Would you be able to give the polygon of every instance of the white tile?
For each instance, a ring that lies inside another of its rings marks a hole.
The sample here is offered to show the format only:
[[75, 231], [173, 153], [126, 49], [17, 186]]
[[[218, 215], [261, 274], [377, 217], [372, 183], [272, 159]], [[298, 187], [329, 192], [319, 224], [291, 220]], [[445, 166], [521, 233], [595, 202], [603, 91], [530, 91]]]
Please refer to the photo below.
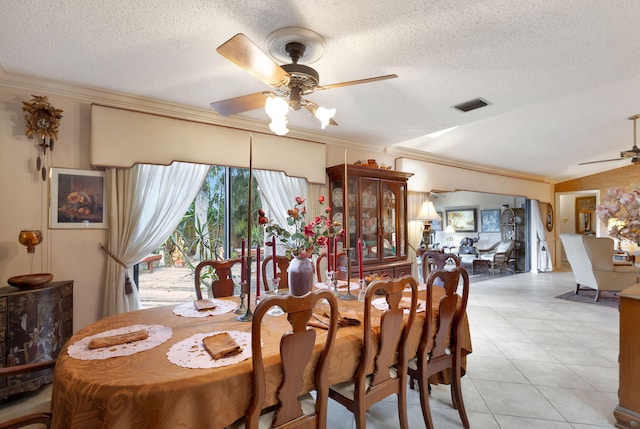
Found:
[[[583, 379], [587, 381], [594, 389], [603, 392], [608, 392], [617, 393], [619, 384], [619, 369], [616, 367], [600, 367], [577, 365], [567, 365], [567, 367]], [[568, 388], [572, 386], [564, 386]]]
[[532, 418], [547, 420], [566, 421], [563, 417], [533, 385], [529, 384], [510, 383], [493, 381], [475, 380], [474, 381], [479, 391], [491, 411], [495, 415], [499, 414]]
[[573, 429], [573, 426], [567, 422], [544, 420], [502, 415], [494, 415], [501, 428], [538, 429]]
[[524, 328], [526, 329], [522, 329], [523, 333], [529, 338], [536, 344], [541, 345], [547, 344], [548, 345], [579, 345], [570, 335], [560, 331], [556, 330], [552, 331], [548, 330], [528, 329]]
[[606, 359], [594, 352], [588, 347], [568, 345], [565, 346], [561, 345], [540, 345], [546, 350], [554, 356], [561, 362], [568, 364], [601, 366], [612, 366], [612, 364]]
[[535, 385], [540, 385], [564, 387], [583, 389], [590, 389], [593, 387], [565, 365], [561, 363], [545, 362], [519, 361], [512, 361], [517, 368], [522, 372], [529, 382]]
[[484, 338], [474, 338], [472, 333], [472, 341], [473, 355], [483, 357], [490, 357], [505, 358], [505, 356], [495, 344], [494, 342], [488, 339]]
[[613, 412], [615, 405], [605, 396], [599, 392], [591, 390], [574, 389], [546, 386], [538, 386], [538, 388], [548, 400], [563, 416], [568, 421], [573, 423], [592, 424], [612, 424], [614, 421]]
[[528, 383], [527, 379], [522, 374], [508, 359], [502, 358], [482, 357], [471, 354], [467, 358], [467, 375], [473, 380], [480, 380], [503, 381], [519, 383]]
[[525, 360], [541, 362], [558, 362], [558, 359], [537, 344], [530, 342], [495, 341], [495, 343], [498, 348], [508, 359], [515, 360]]

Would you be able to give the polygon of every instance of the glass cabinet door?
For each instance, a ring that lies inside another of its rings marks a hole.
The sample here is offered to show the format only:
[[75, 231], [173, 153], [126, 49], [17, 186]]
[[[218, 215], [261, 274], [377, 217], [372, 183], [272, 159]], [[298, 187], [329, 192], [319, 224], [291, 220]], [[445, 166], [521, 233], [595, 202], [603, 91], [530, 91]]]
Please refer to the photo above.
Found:
[[396, 258], [399, 246], [398, 239], [401, 235], [398, 229], [399, 218], [398, 207], [398, 202], [403, 199], [398, 194], [398, 184], [382, 181], [382, 194], [383, 202], [381, 215], [382, 219], [382, 224], [381, 233], [382, 241], [381, 245], [384, 252], [381, 256], [384, 258]]
[[361, 238], [363, 242], [363, 251], [362, 253], [363, 263], [370, 261], [379, 261], [378, 224], [378, 212], [379, 180], [374, 180], [362, 178], [360, 182], [361, 183], [360, 204], [360, 226]]

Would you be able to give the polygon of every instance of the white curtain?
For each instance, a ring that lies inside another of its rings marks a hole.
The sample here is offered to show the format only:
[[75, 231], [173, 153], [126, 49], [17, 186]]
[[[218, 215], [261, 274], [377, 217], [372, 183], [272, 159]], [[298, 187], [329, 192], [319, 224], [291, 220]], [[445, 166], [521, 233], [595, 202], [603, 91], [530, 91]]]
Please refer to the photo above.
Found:
[[256, 179], [260, 192], [260, 196], [262, 207], [265, 212], [267, 217], [274, 220], [274, 222], [285, 228], [287, 227], [286, 219], [288, 210], [294, 207], [296, 197], [308, 198], [308, 190], [306, 180], [299, 178], [290, 177], [279, 171], [253, 170], [253, 174]]
[[537, 270], [540, 272], [548, 272], [553, 271], [553, 268], [551, 256], [545, 234], [546, 229], [543, 223], [540, 213], [540, 206], [538, 200], [531, 200], [531, 217], [536, 235], [538, 240], [537, 243]]
[[[132, 266], [157, 247], [173, 232], [201, 187], [211, 166], [205, 165], [178, 163], [167, 166], [139, 164], [129, 169], [120, 169], [110, 168], [106, 169], [107, 191], [109, 198], [109, 226], [107, 248], [110, 255], [107, 264], [102, 317], [134, 310], [139, 309], [139, 298], [131, 270]], [[125, 286], [125, 281], [128, 277], [129, 288]]]

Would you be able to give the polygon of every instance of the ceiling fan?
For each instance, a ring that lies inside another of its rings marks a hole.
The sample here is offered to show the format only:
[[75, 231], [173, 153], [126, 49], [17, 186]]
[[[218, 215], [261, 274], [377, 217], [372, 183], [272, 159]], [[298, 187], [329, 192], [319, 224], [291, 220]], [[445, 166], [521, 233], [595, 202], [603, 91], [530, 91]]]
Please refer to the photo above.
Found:
[[286, 125], [287, 120], [286, 116], [289, 110], [299, 110], [303, 107], [319, 119], [323, 129], [328, 125], [338, 125], [333, 119], [336, 110], [322, 107], [304, 97], [315, 92], [319, 91], [395, 78], [399, 77], [393, 74], [326, 85], [319, 85], [319, 73], [314, 69], [298, 62], [302, 60], [308, 63], [318, 59], [324, 46], [324, 39], [318, 34], [306, 29], [292, 27], [276, 30], [267, 37], [272, 55], [291, 60], [290, 64], [279, 65], [241, 32], [237, 34], [217, 48], [217, 52], [269, 86], [274, 91], [265, 91], [210, 103], [217, 112], [226, 116], [264, 107], [271, 119], [270, 129], [281, 136], [288, 132]]
[[627, 118], [633, 120], [634, 130], [634, 136], [633, 145], [630, 150], [622, 151], [620, 153], [620, 157], [618, 158], [586, 162], [580, 163], [577, 165], [583, 165], [604, 162], [618, 161], [627, 158], [631, 158], [631, 162], [634, 164], [640, 162], [640, 150], [636, 143], [636, 119], [640, 118], [640, 114], [638, 114]]

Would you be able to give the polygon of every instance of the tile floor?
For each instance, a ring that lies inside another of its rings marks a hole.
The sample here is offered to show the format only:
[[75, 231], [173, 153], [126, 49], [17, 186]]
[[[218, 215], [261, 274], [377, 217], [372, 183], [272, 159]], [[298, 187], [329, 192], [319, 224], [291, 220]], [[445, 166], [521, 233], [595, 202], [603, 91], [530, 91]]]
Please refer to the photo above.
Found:
[[[468, 307], [473, 352], [468, 358], [467, 373], [462, 382], [464, 400], [471, 427], [481, 429], [573, 429], [614, 427], [613, 411], [617, 402], [618, 374], [618, 309], [558, 300], [555, 296], [573, 289], [575, 285], [571, 271], [558, 271], [551, 273], [525, 273], [472, 284]], [[448, 386], [433, 386], [430, 402], [435, 425], [437, 429], [462, 428], [457, 411], [452, 408]], [[367, 412], [367, 427], [377, 429], [398, 428], [396, 399], [393, 395]], [[352, 415], [337, 403], [330, 401], [329, 429], [355, 428]], [[418, 392], [409, 390], [409, 423], [411, 428], [424, 428]]]
[[[559, 271], [551, 273], [525, 273], [472, 284], [468, 312], [474, 353], [468, 356], [468, 373], [463, 379], [463, 395], [472, 429], [501, 429], [581, 429], [614, 426], [613, 410], [617, 402], [618, 370], [618, 309], [558, 300], [555, 296], [575, 288], [571, 271]], [[452, 409], [448, 386], [434, 386], [430, 400], [435, 426], [439, 429], [462, 428], [457, 411]], [[370, 409], [367, 414], [368, 427], [375, 429], [398, 428], [396, 397], [390, 397]], [[352, 414], [330, 400], [328, 429], [355, 428]], [[409, 390], [409, 420], [411, 428], [424, 428], [417, 392]], [[1, 420], [16, 411], [0, 404]]]

